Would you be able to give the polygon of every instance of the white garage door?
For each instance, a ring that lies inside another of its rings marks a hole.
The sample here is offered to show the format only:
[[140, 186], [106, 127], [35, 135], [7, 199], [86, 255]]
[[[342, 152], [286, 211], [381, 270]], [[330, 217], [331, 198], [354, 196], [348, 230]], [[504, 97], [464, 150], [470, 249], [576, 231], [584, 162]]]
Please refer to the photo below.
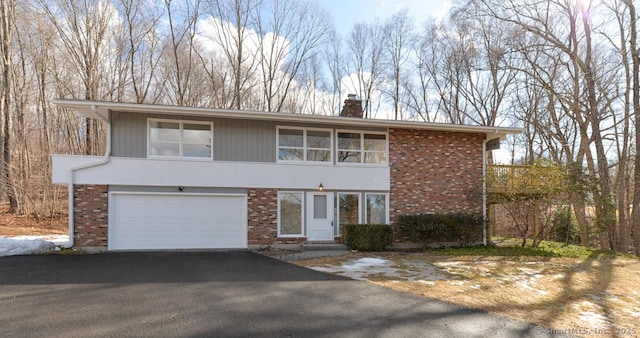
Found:
[[161, 194], [148, 194], [112, 193], [110, 202], [108, 250], [147, 249], [195, 249], [218, 248], [247, 248], [247, 224], [246, 199], [244, 195]]

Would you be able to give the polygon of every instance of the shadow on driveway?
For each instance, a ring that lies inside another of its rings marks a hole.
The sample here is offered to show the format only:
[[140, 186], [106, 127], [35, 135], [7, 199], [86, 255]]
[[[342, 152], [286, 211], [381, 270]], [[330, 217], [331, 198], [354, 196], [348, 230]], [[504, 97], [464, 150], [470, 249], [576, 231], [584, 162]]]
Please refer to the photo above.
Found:
[[37, 336], [70, 337], [388, 337], [558, 337], [546, 329], [457, 306], [383, 288], [361, 281], [356, 281], [307, 269], [247, 251], [223, 252], [158, 252], [112, 253], [93, 255], [53, 255], [6, 257], [0, 260], [0, 337], [26, 337]]
[[47, 255], [17, 256], [0, 258], [0, 285], [24, 285], [112, 283], [123, 283], [127, 284], [144, 283], [239, 282], [280, 281], [311, 281], [348, 280], [348, 278], [318, 272], [247, 251], [232, 251], [155, 252], [126, 252], [85, 255]]

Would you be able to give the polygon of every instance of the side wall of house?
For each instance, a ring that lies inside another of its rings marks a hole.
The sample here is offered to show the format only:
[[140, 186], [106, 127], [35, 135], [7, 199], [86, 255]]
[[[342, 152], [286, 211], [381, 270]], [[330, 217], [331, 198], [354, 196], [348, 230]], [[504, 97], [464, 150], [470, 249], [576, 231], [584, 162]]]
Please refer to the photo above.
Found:
[[407, 214], [465, 212], [482, 212], [482, 171], [483, 157], [482, 146], [485, 136], [480, 134], [398, 129], [389, 129], [389, 153], [391, 170], [390, 209], [390, 222], [394, 223], [399, 215]]
[[74, 212], [74, 246], [79, 247], [97, 247], [106, 248], [108, 240], [108, 185], [74, 185], [74, 204], [73, 208]]

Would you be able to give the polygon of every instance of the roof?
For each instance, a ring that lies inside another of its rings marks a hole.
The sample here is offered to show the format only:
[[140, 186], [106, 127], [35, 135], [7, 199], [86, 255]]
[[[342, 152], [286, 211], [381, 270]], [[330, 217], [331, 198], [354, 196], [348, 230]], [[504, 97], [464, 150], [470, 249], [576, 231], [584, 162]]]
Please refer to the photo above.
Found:
[[198, 116], [268, 121], [329, 124], [342, 127], [373, 127], [443, 131], [485, 134], [487, 138], [503, 138], [508, 134], [518, 134], [523, 132], [522, 128], [494, 127], [454, 124], [376, 119], [369, 119], [352, 117], [330, 116], [271, 112], [243, 110], [206, 108], [149, 104], [123, 103], [67, 99], [54, 99], [53, 103], [60, 107], [74, 109], [77, 116], [108, 121], [109, 117], [109, 111], [162, 114], [178, 116]]

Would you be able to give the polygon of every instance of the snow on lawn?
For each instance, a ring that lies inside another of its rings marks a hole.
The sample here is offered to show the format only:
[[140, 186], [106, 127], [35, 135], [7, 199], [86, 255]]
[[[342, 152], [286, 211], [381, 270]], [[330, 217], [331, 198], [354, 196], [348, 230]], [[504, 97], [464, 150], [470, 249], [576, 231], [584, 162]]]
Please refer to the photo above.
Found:
[[4, 256], [23, 255], [51, 252], [57, 250], [56, 244], [59, 244], [68, 241], [68, 236], [54, 235], [48, 236], [19, 236], [10, 238], [0, 237], [0, 257]]
[[69, 240], [69, 236], [67, 235], [35, 235], [37, 236], [31, 235], [25, 235], [21, 236], [15, 236], [10, 238], [20, 240], [26, 240], [41, 239], [47, 241], [52, 242], [57, 245], [62, 245], [68, 242]]

